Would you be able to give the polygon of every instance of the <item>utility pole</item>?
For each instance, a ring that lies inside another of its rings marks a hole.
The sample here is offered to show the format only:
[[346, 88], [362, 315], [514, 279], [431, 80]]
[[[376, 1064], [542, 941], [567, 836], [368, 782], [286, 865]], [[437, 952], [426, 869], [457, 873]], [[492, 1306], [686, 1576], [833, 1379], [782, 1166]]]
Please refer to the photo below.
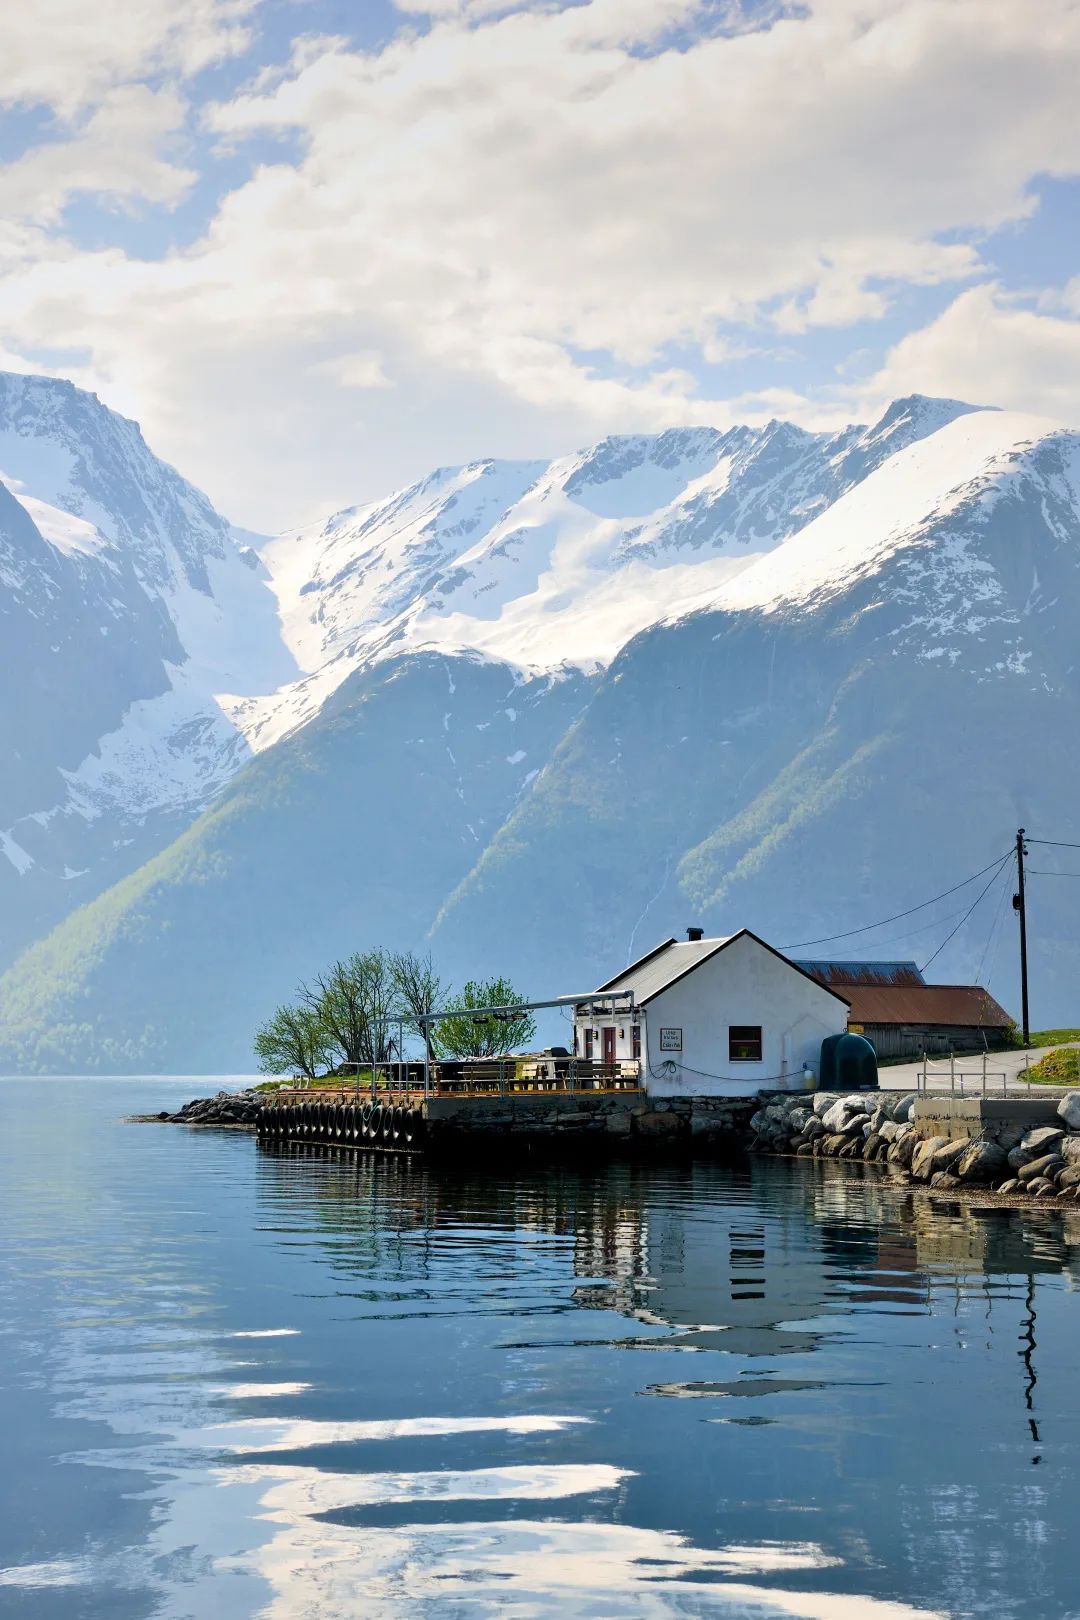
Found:
[[1025, 857], [1024, 828], [1019, 828], [1016, 837], [1016, 850], [1018, 881], [1018, 889], [1013, 898], [1013, 906], [1019, 917], [1022, 1018], [1023, 1044], [1026, 1049], [1030, 1044], [1027, 949], [1026, 905], [1025, 892]]

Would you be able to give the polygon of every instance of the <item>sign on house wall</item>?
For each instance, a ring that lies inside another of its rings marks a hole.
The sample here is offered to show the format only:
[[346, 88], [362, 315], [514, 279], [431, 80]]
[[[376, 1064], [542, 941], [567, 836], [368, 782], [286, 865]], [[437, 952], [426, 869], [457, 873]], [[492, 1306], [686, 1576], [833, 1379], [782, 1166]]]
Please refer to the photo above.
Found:
[[683, 1051], [683, 1033], [681, 1028], [662, 1028], [660, 1030], [660, 1038], [659, 1043], [661, 1051]]

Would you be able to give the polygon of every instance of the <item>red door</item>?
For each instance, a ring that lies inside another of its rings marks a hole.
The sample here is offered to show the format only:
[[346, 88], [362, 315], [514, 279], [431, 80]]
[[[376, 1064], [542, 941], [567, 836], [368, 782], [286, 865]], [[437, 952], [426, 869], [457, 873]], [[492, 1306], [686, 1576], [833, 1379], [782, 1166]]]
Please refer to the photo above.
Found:
[[614, 1066], [616, 1059], [616, 1029], [612, 1027], [604, 1027], [602, 1031], [602, 1038], [603, 1064]]

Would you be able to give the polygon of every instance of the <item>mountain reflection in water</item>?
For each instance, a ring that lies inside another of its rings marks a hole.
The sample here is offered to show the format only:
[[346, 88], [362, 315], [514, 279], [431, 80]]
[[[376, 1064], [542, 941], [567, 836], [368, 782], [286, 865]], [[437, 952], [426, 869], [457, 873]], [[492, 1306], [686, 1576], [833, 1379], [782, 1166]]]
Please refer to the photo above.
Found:
[[249, 1136], [123, 1125], [123, 1112], [168, 1103], [192, 1083], [5, 1085], [0, 1202], [8, 1242], [2, 1294], [9, 1466], [0, 1484], [0, 1605], [5, 1616], [301, 1617], [519, 1615], [793, 1617], [850, 1620], [979, 1615], [1045, 1620], [1076, 1609], [1071, 1496], [1080, 1450], [1072, 1382], [1080, 1212], [971, 1210], [813, 1161], [438, 1169], [414, 1160], [259, 1147]]

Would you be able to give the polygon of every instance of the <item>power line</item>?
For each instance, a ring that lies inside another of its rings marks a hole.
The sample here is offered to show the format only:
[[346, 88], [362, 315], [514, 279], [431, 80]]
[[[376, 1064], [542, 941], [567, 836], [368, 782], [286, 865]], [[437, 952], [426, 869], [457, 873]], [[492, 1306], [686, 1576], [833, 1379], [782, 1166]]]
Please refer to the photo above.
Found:
[[1056, 877], [1080, 877], [1080, 872], [1070, 871], [1052, 871], [1045, 869], [1039, 869], [1027, 868], [1028, 875], [1044, 875]]
[[989, 881], [980, 892], [964, 916], [949, 933], [938, 948], [923, 966], [920, 971], [925, 974], [927, 969], [964, 924], [967, 919], [973, 912], [981, 900], [990, 889], [1005, 866], [1012, 856], [1011, 850], [1001, 861]]
[[932, 905], [965, 887], [994, 868], [996, 873], [1012, 855], [1011, 848], [1000, 860], [996, 860], [959, 883], [928, 900], [904, 911], [870, 924], [832, 936], [801, 942], [780, 947], [785, 952], [845, 939], [884, 926], [913, 914]]
[[[983, 971], [989, 955], [990, 958], [990, 977], [997, 954], [995, 940], [999, 938], [999, 931], [1005, 908], [1005, 900], [1009, 890], [1008, 872], [1007, 867], [1003, 869], [1006, 880], [1001, 886], [991, 925], [975, 977], [976, 985], [983, 983]], [[992, 954], [990, 949], [994, 947]]]
[[1080, 843], [1046, 840], [1025, 837], [1025, 843], [1030, 843], [1042, 845], [1048, 847], [1060, 847], [1080, 849]]

